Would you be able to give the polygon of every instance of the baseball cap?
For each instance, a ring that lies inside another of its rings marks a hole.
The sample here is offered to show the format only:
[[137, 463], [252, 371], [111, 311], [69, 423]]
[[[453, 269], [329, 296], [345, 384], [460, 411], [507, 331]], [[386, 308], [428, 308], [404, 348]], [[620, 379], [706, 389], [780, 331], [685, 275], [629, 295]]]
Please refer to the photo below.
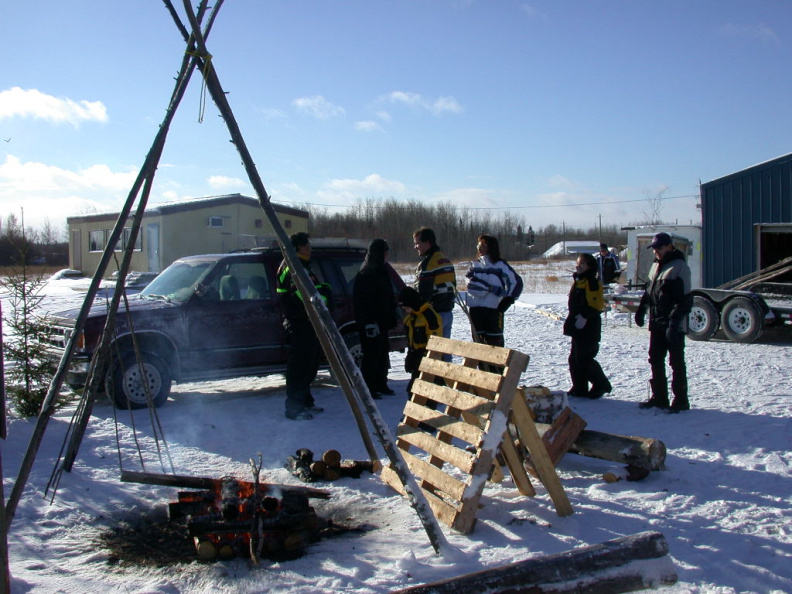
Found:
[[668, 245], [672, 245], [672, 240], [669, 234], [664, 232], [660, 232], [654, 235], [653, 240], [647, 248], [648, 249], [653, 248], [657, 248]]

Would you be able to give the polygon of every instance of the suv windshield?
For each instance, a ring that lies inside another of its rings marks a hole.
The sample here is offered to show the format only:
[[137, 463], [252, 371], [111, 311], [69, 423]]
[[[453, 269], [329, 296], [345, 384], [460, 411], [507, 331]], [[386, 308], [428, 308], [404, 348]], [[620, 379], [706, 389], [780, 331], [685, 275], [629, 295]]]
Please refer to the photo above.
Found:
[[197, 261], [178, 261], [172, 264], [148, 285], [140, 294], [141, 298], [155, 299], [162, 298], [176, 302], [184, 302], [194, 293], [196, 288], [214, 262], [207, 260]]

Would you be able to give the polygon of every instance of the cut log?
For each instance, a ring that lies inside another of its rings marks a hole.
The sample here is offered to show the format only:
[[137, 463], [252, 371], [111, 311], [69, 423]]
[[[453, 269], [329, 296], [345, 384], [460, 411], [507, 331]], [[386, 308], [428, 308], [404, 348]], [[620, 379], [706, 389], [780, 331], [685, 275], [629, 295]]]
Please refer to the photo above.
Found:
[[[223, 480], [205, 477], [196, 477], [180, 475], [171, 475], [152, 473], [145, 473], [121, 470], [121, 482], [131, 482], [143, 484], [158, 485], [179, 488], [214, 489], [219, 491]], [[272, 485], [261, 482], [260, 487], [266, 491], [276, 488], [283, 493], [300, 493], [310, 498], [329, 499], [330, 493], [324, 490], [306, 487], [285, 485]], [[245, 481], [238, 481], [239, 485], [252, 484]]]
[[395, 593], [434, 594], [465, 592], [486, 592], [494, 594], [517, 593], [563, 593], [612, 594], [642, 590], [677, 583], [677, 574], [668, 553], [668, 545], [662, 534], [657, 532], [644, 532], [565, 552], [522, 561], [501, 567], [482, 571], [401, 590]]
[[[583, 430], [568, 451], [573, 453], [639, 467], [654, 471], [665, 469], [666, 448], [663, 442], [657, 439], [634, 436], [625, 436], [589, 430]], [[549, 430], [551, 425], [536, 423], [539, 434], [543, 434]]]

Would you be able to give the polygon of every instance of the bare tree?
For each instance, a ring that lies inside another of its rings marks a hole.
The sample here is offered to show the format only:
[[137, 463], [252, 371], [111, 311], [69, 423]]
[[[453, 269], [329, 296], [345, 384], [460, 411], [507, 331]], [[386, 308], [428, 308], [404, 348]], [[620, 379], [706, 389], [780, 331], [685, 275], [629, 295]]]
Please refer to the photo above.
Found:
[[648, 189], [644, 189], [644, 198], [646, 202], [648, 210], [643, 213], [646, 218], [646, 223], [653, 226], [661, 223], [662, 221], [660, 215], [663, 205], [664, 195], [669, 188], [665, 185], [659, 187], [654, 194]]

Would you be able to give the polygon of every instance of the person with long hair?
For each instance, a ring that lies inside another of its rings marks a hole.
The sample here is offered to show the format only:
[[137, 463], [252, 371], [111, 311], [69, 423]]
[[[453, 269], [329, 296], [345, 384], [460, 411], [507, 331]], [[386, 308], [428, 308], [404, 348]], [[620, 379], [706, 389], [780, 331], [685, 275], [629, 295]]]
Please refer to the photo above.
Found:
[[593, 255], [584, 252], [578, 256], [568, 300], [569, 312], [564, 324], [563, 333], [572, 338], [568, 361], [572, 385], [568, 395], [596, 399], [612, 391], [612, 386], [596, 359], [599, 349], [601, 337], [601, 312], [604, 307], [603, 287], [597, 278], [597, 262]]
[[466, 299], [475, 340], [490, 345], [503, 347], [505, 343], [504, 336], [504, 313], [520, 295], [523, 287], [522, 279], [516, 272], [501, 256], [498, 240], [493, 235], [481, 234], [477, 240], [477, 260], [472, 263], [466, 275], [467, 292]]
[[388, 331], [397, 325], [396, 304], [393, 285], [386, 263], [390, 248], [384, 239], [375, 239], [369, 245], [365, 259], [356, 277], [353, 290], [355, 318], [362, 350], [361, 372], [372, 397], [379, 398], [383, 394], [393, 395], [394, 391], [387, 385], [387, 376], [390, 365], [389, 356]]

